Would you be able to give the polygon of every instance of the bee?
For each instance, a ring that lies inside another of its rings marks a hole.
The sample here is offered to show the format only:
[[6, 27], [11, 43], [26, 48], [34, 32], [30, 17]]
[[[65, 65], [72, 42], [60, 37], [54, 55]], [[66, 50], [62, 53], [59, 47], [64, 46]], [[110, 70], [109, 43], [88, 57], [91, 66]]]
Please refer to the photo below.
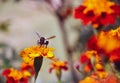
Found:
[[46, 47], [47, 47], [49, 43], [49, 39], [52, 39], [56, 37], [55, 35], [54, 37], [54, 35], [48, 38], [47, 38], [40, 36], [38, 32], [36, 32], [36, 33], [39, 38], [39, 41], [38, 39], [37, 44], [41, 46], [42, 45], [46, 45]]

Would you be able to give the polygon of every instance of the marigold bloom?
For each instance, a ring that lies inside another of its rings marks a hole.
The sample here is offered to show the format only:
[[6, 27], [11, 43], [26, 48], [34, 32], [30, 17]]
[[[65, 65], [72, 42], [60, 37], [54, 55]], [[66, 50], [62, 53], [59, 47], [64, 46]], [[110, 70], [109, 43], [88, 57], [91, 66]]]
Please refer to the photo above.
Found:
[[76, 8], [75, 9], [74, 13], [74, 17], [78, 19], [81, 19], [85, 25], [89, 23], [90, 23], [92, 24], [94, 28], [96, 28], [100, 25], [113, 24], [115, 22], [115, 18], [118, 16], [120, 16], [120, 12], [119, 10], [120, 6], [115, 4], [115, 3], [108, 0], [84, 0], [83, 4]]
[[107, 0], [84, 0], [83, 6], [87, 7], [86, 8], [83, 12], [83, 13], [87, 13], [88, 11], [93, 10], [93, 11], [96, 15], [100, 15], [102, 11], [103, 12], [107, 12], [109, 14], [113, 12], [113, 11], [110, 7], [114, 5], [116, 3], [112, 2], [111, 2]]
[[120, 57], [120, 51], [119, 53], [120, 47], [120, 27], [116, 28], [118, 29], [107, 31], [106, 32], [104, 31], [100, 32], [98, 35], [92, 38], [90, 38], [90, 40], [88, 42], [88, 49], [93, 49], [97, 51], [98, 53], [102, 53], [103, 54], [108, 58], [109, 58], [110, 61], [120, 60], [119, 55]]
[[117, 30], [111, 30], [107, 32], [103, 32], [103, 31], [99, 34], [98, 39], [97, 46], [98, 44], [99, 48], [103, 49], [108, 53], [114, 50], [115, 49], [119, 48], [120, 46], [119, 42], [120, 44], [120, 38], [119, 40], [120, 36], [119, 37], [120, 32], [120, 28], [115, 29]]
[[88, 62], [92, 57], [96, 57], [96, 61], [98, 61], [99, 57], [99, 54], [98, 56], [97, 51], [93, 50], [89, 51], [87, 51], [83, 54], [80, 56], [80, 62], [83, 63]]
[[26, 63], [28, 63], [34, 60], [35, 57], [45, 57], [50, 59], [54, 59], [55, 58], [53, 52], [52, 51], [56, 49], [48, 47], [47, 47], [43, 45], [41, 46], [34, 46], [27, 48], [24, 49], [20, 54], [20, 55]]
[[32, 73], [33, 76], [35, 74], [34, 65], [33, 67], [33, 62], [28, 63], [22, 62], [20, 66], [20, 67], [22, 71], [26, 70]]
[[58, 61], [53, 61], [55, 62], [51, 63], [51, 67], [49, 71], [51, 73], [53, 69], [60, 71], [63, 70], [68, 70], [67, 63], [68, 62]]
[[5, 83], [28, 83], [28, 78], [31, 76], [30, 72], [26, 71], [27, 70], [23, 71], [20, 71], [16, 69], [10, 68], [5, 70], [4, 70], [2, 74], [6, 76], [7, 80], [7, 82]]
[[99, 76], [96, 74], [92, 74], [92, 75], [87, 77], [83, 80], [79, 81], [79, 83], [119, 83], [119, 80], [114, 76], [116, 75], [110, 74], [108, 75], [104, 78], [97, 77]]
[[83, 63], [87, 64], [84, 66], [84, 71], [88, 73], [89, 72], [92, 70], [93, 70], [93, 66], [91, 62], [91, 60], [94, 56], [95, 58], [94, 62], [96, 62], [94, 64], [99, 62], [100, 58], [98, 54], [97, 55], [97, 51], [93, 50], [90, 51], [88, 51], [81, 55], [80, 57], [80, 61], [83, 65]]
[[54, 68], [55, 72], [55, 73], [57, 77], [59, 83], [60, 82], [61, 83], [62, 70], [68, 70], [67, 63], [68, 62], [60, 61], [57, 60], [51, 63], [51, 68], [49, 69], [49, 73], [51, 73]]
[[83, 80], [79, 81], [79, 83], [101, 83], [97, 80], [89, 77], [87, 77]]

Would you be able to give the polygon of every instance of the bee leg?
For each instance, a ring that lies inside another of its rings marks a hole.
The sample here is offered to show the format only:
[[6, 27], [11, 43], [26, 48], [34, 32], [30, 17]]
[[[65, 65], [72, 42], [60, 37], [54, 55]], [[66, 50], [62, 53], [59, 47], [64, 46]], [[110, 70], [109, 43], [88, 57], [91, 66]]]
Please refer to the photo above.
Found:
[[46, 48], [48, 46], [49, 42], [50, 41], [46, 41], [44, 44], [46, 45]]

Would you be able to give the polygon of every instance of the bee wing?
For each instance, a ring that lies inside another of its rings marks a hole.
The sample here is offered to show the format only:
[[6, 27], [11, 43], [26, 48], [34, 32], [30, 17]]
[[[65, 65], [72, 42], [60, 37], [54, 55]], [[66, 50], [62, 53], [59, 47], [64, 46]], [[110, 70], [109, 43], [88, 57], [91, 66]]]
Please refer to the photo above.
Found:
[[47, 39], [47, 40], [52, 39], [56, 37], [54, 34], [53, 36], [52, 36], [48, 38]]
[[40, 35], [37, 31], [36, 33], [39, 38], [40, 38]]

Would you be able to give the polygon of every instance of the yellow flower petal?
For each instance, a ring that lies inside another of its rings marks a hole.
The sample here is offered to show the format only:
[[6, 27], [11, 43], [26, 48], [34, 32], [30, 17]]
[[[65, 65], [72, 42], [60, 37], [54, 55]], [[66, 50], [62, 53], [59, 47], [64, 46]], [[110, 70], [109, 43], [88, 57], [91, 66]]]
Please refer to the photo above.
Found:
[[47, 54], [48, 59], [49, 58], [53, 58], [54, 56], [53, 52], [49, 51]]
[[53, 50], [56, 50], [54, 48], [48, 47], [47, 47], [43, 45], [44, 46], [32, 46], [28, 48], [25, 48], [20, 54], [20, 55], [26, 63], [31, 62], [29, 61], [34, 60], [35, 57], [42, 57], [40, 56], [52, 59], [54, 58]]
[[110, 13], [108, 14], [115, 12], [111, 9], [111, 5], [112, 6], [116, 3], [106, 0], [84, 0], [83, 6], [87, 7], [86, 8], [84, 11], [84, 13], [86, 13], [91, 10], [93, 10], [95, 14], [99, 15], [103, 12], [105, 12]]
[[28, 57], [34, 58], [40, 56], [40, 54], [38, 53], [33, 53], [28, 55], [30, 56]]
[[31, 73], [27, 71], [23, 71], [23, 75], [26, 77], [30, 77], [31, 75]]
[[32, 61], [33, 59], [34, 58], [26, 57], [22, 57], [23, 61], [26, 63], [28, 63]]

